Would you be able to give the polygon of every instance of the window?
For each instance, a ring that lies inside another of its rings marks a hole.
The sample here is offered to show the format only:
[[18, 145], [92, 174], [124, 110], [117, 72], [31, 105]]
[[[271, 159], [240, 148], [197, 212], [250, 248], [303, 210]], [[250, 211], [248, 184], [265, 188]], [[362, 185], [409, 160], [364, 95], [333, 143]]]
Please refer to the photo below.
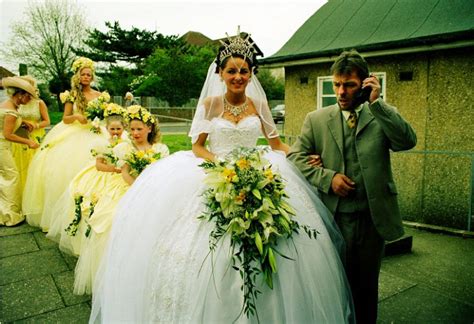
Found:
[[[317, 92], [319, 95], [317, 104], [317, 108], [328, 107], [326, 106], [332, 105], [336, 103], [336, 97], [333, 91], [332, 76], [325, 76], [321, 77], [318, 77], [318, 87]], [[378, 78], [381, 85], [381, 93], [380, 98], [386, 99], [385, 91], [386, 92], [386, 72], [370, 72]]]

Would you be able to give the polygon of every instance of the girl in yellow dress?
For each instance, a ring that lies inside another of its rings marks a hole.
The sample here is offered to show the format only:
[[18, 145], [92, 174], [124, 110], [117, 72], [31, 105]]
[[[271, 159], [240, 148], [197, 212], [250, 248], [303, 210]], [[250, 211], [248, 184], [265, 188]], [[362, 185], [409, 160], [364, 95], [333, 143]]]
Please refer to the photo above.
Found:
[[[15, 134], [22, 124], [22, 119], [18, 111], [18, 107], [22, 104], [27, 104], [31, 99], [37, 97], [35, 89], [29, 82], [20, 77], [8, 77], [2, 79], [2, 86], [6, 88], [9, 99], [0, 104], [0, 204], [0, 225], [13, 226], [23, 221], [24, 217], [21, 210], [21, 184], [19, 172], [13, 157], [12, 146], [12, 142], [19, 143], [32, 149], [35, 149], [39, 147], [38, 143], [30, 139], [24, 138]], [[26, 128], [29, 125], [25, 124]]]
[[[18, 135], [28, 138], [40, 144], [46, 133], [44, 128], [50, 125], [50, 120], [47, 107], [43, 100], [34, 98], [33, 98], [26, 104], [19, 105], [18, 111], [24, 123], [27, 127], [20, 127], [21, 133], [17, 132]], [[12, 146], [13, 155], [18, 168], [21, 186], [21, 193], [23, 192], [26, 181], [28, 168], [36, 149], [32, 149], [25, 145], [18, 143], [13, 143]], [[39, 97], [39, 92], [36, 80], [30, 76], [22, 76], [22, 78], [26, 80], [34, 87], [37, 94]], [[26, 129], [31, 129], [30, 133]]]
[[61, 94], [61, 100], [65, 102], [63, 120], [48, 132], [42, 143], [40, 148], [33, 158], [30, 164], [23, 197], [23, 210], [30, 225], [41, 227], [47, 233], [54, 218], [53, 207], [69, 185], [74, 176], [91, 161], [90, 151], [97, 139], [106, 137], [105, 132], [98, 132], [98, 127], [86, 117], [86, 111], [91, 106], [98, 106], [110, 100], [110, 96], [106, 92], [100, 93], [92, 88], [91, 84], [94, 79], [94, 65], [92, 60], [85, 58], [79, 58], [72, 65], [73, 76], [71, 80], [71, 90]]
[[93, 208], [93, 212], [88, 215], [84, 216], [86, 224], [85, 235], [75, 273], [74, 294], [91, 294], [95, 275], [106, 247], [116, 208], [121, 198], [133, 183], [135, 179], [148, 164], [169, 155], [168, 147], [160, 142], [160, 133], [158, 127], [158, 121], [143, 107], [136, 105], [128, 106], [129, 129], [132, 142], [123, 142], [114, 147], [113, 151], [121, 170], [121, 177], [115, 176], [108, 178], [102, 192], [95, 192], [97, 199]]
[[53, 213], [56, 217], [51, 224], [47, 237], [59, 243], [60, 249], [70, 254], [77, 256], [79, 255], [82, 241], [84, 236], [84, 222], [80, 222], [81, 214], [88, 215], [97, 197], [104, 193], [104, 186], [113, 178], [120, 178], [121, 169], [117, 167], [116, 160], [113, 155], [113, 149], [117, 144], [128, 140], [124, 131], [125, 125], [126, 109], [116, 104], [112, 103], [107, 106], [104, 112], [106, 124], [106, 128], [110, 136], [108, 140], [102, 139], [96, 141], [91, 153], [95, 160], [77, 174], [71, 182], [68, 188], [63, 194], [53, 208]]

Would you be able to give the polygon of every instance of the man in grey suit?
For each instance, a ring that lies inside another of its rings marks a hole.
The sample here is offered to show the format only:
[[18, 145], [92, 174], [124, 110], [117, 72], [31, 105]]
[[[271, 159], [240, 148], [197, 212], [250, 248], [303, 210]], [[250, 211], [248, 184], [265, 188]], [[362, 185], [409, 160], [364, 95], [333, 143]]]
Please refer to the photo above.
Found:
[[[346, 243], [345, 269], [353, 294], [357, 323], [377, 323], [378, 279], [384, 247], [384, 240], [395, 240], [404, 234], [397, 199], [397, 191], [391, 171], [390, 150], [395, 151], [407, 150], [416, 146], [416, 135], [413, 129], [400, 115], [395, 108], [385, 103], [380, 97], [380, 84], [377, 78], [369, 73], [367, 62], [355, 50], [342, 53], [335, 61], [331, 69], [333, 77], [333, 86], [337, 99], [337, 104], [311, 112], [306, 117], [299, 137], [290, 150], [288, 157], [302, 172], [310, 183], [317, 188], [324, 203], [333, 214]], [[321, 157], [323, 166], [319, 167], [310, 162], [314, 153]]]

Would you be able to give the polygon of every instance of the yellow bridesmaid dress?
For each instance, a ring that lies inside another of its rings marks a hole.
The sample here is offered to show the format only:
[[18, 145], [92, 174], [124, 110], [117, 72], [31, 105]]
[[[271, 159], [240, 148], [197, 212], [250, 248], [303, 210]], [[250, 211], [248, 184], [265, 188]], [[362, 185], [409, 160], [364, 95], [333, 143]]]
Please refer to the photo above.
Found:
[[[48, 231], [54, 218], [53, 207], [67, 189], [71, 181], [78, 172], [93, 161], [90, 153], [95, 141], [101, 138], [107, 138], [107, 132], [103, 131], [98, 134], [92, 132], [90, 123], [82, 124], [75, 120], [72, 124], [66, 124], [61, 122], [50, 130], [42, 142], [41, 146], [33, 157], [28, 170], [28, 174], [23, 195], [23, 211], [29, 224], [35, 226], [40, 227], [44, 232]], [[75, 115], [79, 113], [74, 104], [73, 109]]]
[[[94, 212], [90, 215], [83, 215], [84, 219], [83, 226], [85, 232], [81, 247], [80, 256], [76, 266], [75, 272], [74, 293], [79, 295], [92, 293], [95, 276], [107, 244], [115, 213], [118, 203], [129, 187], [120, 174], [117, 174], [112, 177], [108, 178], [105, 186], [102, 191], [95, 193], [98, 199], [94, 207]], [[152, 147], [153, 152], [161, 153], [161, 159], [169, 155], [169, 149], [165, 144], [159, 143], [155, 143]], [[122, 156], [117, 152], [128, 152], [135, 150], [131, 143], [121, 143], [114, 148], [115, 155], [118, 157]], [[87, 231], [87, 238], [85, 234]]]
[[[84, 236], [84, 222], [80, 222], [76, 233], [72, 235], [65, 230], [72, 223], [75, 218], [75, 212], [76, 206], [75, 201], [75, 197], [82, 196], [81, 210], [83, 215], [87, 216], [90, 212], [91, 203], [101, 196], [104, 192], [106, 184], [117, 179], [121, 180], [121, 174], [112, 172], [105, 172], [97, 170], [96, 165], [96, 157], [102, 157], [109, 163], [107, 156], [113, 154], [113, 148], [117, 143], [111, 144], [107, 139], [101, 139], [94, 142], [93, 149], [96, 153], [89, 165], [80, 171], [73, 179], [67, 189], [56, 203], [52, 209], [55, 217], [51, 224], [47, 237], [59, 243], [60, 249], [72, 255], [78, 256], [80, 252], [82, 243]], [[127, 135], [125, 131], [120, 142], [128, 142]]]
[[22, 122], [21, 117], [18, 112], [5, 109], [0, 109], [0, 193], [0, 225], [13, 226], [23, 221], [24, 217], [21, 211], [21, 185], [19, 172], [13, 157], [12, 150], [12, 142], [5, 139], [3, 133], [5, 115], [11, 115], [17, 118], [14, 128], [14, 132], [20, 127]]
[[[21, 194], [23, 191], [25, 186], [29, 164], [36, 150], [30, 148], [26, 145], [18, 143], [12, 143], [13, 156], [18, 168], [21, 185]], [[19, 105], [18, 111], [23, 121], [27, 121], [35, 124], [40, 123], [42, 119], [39, 105], [40, 101], [33, 98], [25, 105]], [[45, 128], [39, 128], [33, 130], [27, 137], [40, 144], [45, 135]]]

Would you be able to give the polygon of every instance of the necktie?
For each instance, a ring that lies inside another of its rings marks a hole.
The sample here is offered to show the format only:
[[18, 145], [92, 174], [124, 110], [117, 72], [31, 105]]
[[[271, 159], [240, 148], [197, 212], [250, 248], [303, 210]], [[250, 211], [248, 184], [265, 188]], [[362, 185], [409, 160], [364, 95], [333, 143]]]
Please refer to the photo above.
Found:
[[351, 110], [349, 116], [347, 120], [348, 127], [352, 129], [356, 127], [357, 123], [357, 114], [355, 110]]

